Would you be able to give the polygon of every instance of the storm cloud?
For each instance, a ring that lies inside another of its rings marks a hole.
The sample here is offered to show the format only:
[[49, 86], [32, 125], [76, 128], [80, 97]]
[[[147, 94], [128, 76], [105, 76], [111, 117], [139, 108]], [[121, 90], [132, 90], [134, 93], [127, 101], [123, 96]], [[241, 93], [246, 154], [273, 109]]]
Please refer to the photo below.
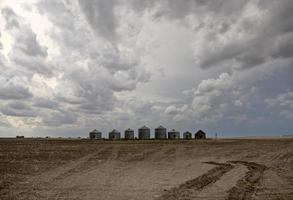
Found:
[[122, 130], [129, 127], [136, 128], [144, 123], [154, 128], [159, 124], [182, 131], [203, 128], [212, 133], [221, 131], [227, 134], [245, 134], [253, 133], [282, 134], [278, 130], [288, 133], [293, 131], [290, 122], [292, 118], [292, 96], [293, 84], [292, 80], [293, 48], [293, 3], [289, 0], [274, 1], [270, 0], [217, 0], [188, 0], [183, 2], [174, 0], [145, 1], [125, 0], [57, 1], [34, 0], [23, 3], [5, 0], [0, 5], [0, 100], [0, 136], [8, 136], [6, 130], [23, 128], [30, 135], [52, 132], [56, 134], [67, 135], [66, 130], [75, 130], [85, 137], [85, 130], [96, 128], [104, 132], [114, 128]]

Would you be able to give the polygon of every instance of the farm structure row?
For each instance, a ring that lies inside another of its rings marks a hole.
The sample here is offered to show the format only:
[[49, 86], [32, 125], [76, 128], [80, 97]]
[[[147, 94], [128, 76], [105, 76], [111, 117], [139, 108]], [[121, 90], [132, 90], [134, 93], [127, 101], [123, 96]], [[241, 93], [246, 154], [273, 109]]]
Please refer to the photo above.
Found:
[[[166, 128], [162, 126], [158, 126], [160, 127], [155, 128], [155, 138], [153, 139], [172, 139], [176, 140], [181, 138], [180, 136], [180, 132], [174, 129], [171, 130], [167, 132]], [[151, 139], [150, 132], [150, 128], [146, 127], [148, 126], [144, 126], [138, 129], [138, 139], [142, 140], [146, 140]], [[119, 130], [113, 129], [108, 135], [110, 140], [117, 140], [121, 139], [121, 134]], [[134, 130], [129, 128], [124, 131], [124, 139], [132, 140], [133, 139], [137, 139], [134, 135]], [[89, 133], [89, 138], [92, 139], [102, 139], [102, 132], [99, 131], [95, 129]], [[206, 139], [206, 134], [203, 130], [198, 130], [194, 135], [194, 139]], [[183, 133], [183, 139], [192, 139], [192, 133], [188, 131], [187, 131]]]

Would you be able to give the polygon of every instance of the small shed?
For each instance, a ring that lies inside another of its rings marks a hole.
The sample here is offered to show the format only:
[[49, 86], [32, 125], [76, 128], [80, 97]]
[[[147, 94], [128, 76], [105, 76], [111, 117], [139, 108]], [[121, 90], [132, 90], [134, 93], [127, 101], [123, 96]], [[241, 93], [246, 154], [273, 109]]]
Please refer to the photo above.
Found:
[[160, 125], [159, 127], [155, 128], [155, 139], [166, 139], [167, 137], [167, 132], [166, 128]]
[[176, 129], [172, 129], [172, 130], [168, 132], [168, 139], [180, 139], [180, 132], [175, 130]]
[[129, 128], [126, 130], [125, 129], [124, 135], [125, 139], [131, 140], [129, 139], [134, 139], [134, 130]]
[[149, 128], [146, 126], [142, 126], [142, 127], [138, 129], [138, 133], [139, 139], [145, 140], [150, 139], [150, 128]]
[[101, 139], [102, 137], [102, 133], [99, 131], [95, 129], [89, 133], [89, 138], [92, 139]]
[[112, 140], [119, 140], [121, 138], [121, 134], [118, 130], [114, 129], [110, 132], [109, 133], [109, 139]]
[[204, 131], [200, 130], [196, 132], [195, 135], [195, 139], [206, 139], [206, 133]]
[[188, 131], [187, 131], [183, 133], [183, 139], [189, 140], [187, 139], [192, 139], [192, 133]]

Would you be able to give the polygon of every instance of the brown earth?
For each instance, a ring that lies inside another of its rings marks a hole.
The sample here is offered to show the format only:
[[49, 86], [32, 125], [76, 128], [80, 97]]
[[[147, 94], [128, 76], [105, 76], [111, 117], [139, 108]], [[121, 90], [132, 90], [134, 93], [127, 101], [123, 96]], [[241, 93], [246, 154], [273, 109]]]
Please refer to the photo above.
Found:
[[119, 141], [113, 142], [107, 141], [35, 139], [0, 139], [0, 199], [89, 199], [112, 200], [160, 200], [223, 199], [232, 200], [241, 199], [246, 200], [250, 199], [263, 200], [269, 199], [274, 200], [293, 200], [293, 139], [286, 139], [228, 139], [197, 141]]

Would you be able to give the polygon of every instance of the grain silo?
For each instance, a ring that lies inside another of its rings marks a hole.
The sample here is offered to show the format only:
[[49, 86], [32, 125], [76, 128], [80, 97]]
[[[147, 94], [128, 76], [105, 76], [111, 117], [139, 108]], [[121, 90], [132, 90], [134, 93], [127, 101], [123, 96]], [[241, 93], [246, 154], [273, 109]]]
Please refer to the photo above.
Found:
[[183, 139], [189, 140], [187, 139], [192, 139], [192, 133], [188, 131], [186, 131], [183, 135]]
[[89, 133], [89, 138], [92, 139], [101, 139], [102, 137], [102, 133], [99, 131], [95, 129]]
[[150, 128], [149, 128], [145, 126], [142, 127], [138, 129], [138, 133], [139, 139], [145, 140], [150, 139]]
[[168, 139], [179, 139], [180, 137], [180, 132], [175, 130], [176, 129], [172, 129], [172, 130], [168, 132]]
[[109, 139], [112, 140], [119, 140], [121, 136], [120, 132], [115, 129], [114, 129], [110, 132], [109, 133]]
[[204, 131], [200, 130], [196, 132], [195, 135], [195, 139], [206, 139], [206, 133]]
[[155, 129], [155, 139], [166, 139], [167, 137], [167, 132], [166, 128], [160, 125], [160, 126]]
[[125, 139], [134, 139], [134, 130], [130, 129], [129, 127], [126, 131], [125, 129], [124, 135]]

